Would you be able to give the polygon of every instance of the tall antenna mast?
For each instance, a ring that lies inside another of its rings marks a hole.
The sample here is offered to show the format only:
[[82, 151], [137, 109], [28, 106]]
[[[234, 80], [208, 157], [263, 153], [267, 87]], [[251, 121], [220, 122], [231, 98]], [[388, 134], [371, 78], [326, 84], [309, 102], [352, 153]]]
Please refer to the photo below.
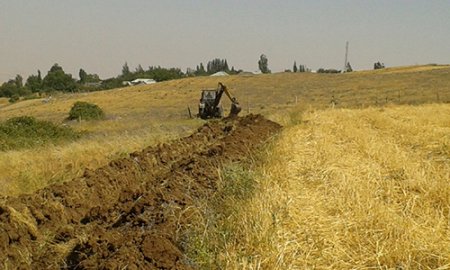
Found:
[[346, 72], [348, 63], [348, 51], [349, 43], [347, 40], [346, 45], [345, 59], [344, 68], [344, 72]]

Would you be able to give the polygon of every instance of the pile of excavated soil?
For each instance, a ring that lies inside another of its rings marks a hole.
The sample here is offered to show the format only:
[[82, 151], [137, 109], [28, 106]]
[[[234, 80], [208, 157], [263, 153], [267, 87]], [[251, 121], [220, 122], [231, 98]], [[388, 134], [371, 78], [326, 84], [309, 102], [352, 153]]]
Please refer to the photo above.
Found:
[[83, 177], [63, 184], [53, 185], [30, 195], [25, 195], [15, 198], [0, 198], [0, 268], [6, 269], [195, 269], [184, 256], [180, 237], [185, 226], [192, 223], [192, 207], [198, 198], [206, 198], [214, 192], [219, 176], [218, 169], [226, 162], [244, 161], [254, 150], [280, 129], [279, 125], [258, 115], [250, 115], [242, 118], [210, 122], [199, 128], [197, 132], [188, 137], [130, 154], [129, 158], [113, 161], [107, 166], [91, 171], [86, 171]]

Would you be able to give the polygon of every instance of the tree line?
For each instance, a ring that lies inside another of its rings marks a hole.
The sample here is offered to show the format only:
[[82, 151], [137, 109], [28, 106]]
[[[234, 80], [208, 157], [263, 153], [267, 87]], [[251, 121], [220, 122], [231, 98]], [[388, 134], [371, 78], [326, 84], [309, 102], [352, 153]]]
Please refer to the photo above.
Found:
[[44, 78], [38, 69], [37, 75], [30, 75], [24, 83], [23, 77], [20, 75], [16, 75], [16, 77], [7, 81], [0, 86], [0, 97], [9, 97], [13, 101], [18, 100], [18, 96], [29, 96], [35, 93], [39, 93], [53, 91], [58, 91], [73, 92], [77, 87], [77, 81], [69, 74], [65, 73], [62, 67], [55, 63], [50, 69]]
[[[123, 86], [123, 82], [135, 80], [139, 78], [146, 79], [153, 79], [157, 82], [194, 76], [206, 76], [221, 71], [231, 74], [237, 74], [243, 71], [240, 69], [230, 68], [226, 59], [215, 58], [207, 62], [206, 67], [201, 62], [195, 69], [189, 68], [184, 72], [178, 68], [166, 68], [159, 66], [150, 66], [145, 70], [140, 64], [132, 71], [126, 62], [122, 67], [122, 71], [118, 76], [102, 80], [97, 74], [89, 74], [83, 69], [79, 70], [79, 79], [77, 80], [70, 74], [66, 73], [60, 65], [56, 63], [52, 66], [45, 76], [43, 77], [40, 70], [35, 74], [29, 76], [25, 81], [21, 75], [17, 75], [0, 86], [0, 97], [9, 97], [11, 102], [17, 101], [21, 97], [34, 97], [43, 94], [56, 91], [63, 92], [77, 92], [103, 90], [117, 88]], [[263, 73], [271, 73], [267, 56], [265, 54], [261, 54], [258, 64], [259, 70]], [[298, 64], [294, 61], [292, 72], [310, 72], [312, 71], [304, 65]], [[340, 70], [319, 68], [316, 72], [320, 73], [340, 73]], [[378, 62], [374, 64], [374, 69], [379, 69], [385, 67], [383, 63]], [[348, 62], [344, 72], [351, 72], [352, 68]], [[292, 71], [288, 68], [286, 71]]]
[[234, 66], [229, 68], [227, 60], [217, 58], [208, 62], [205, 69], [203, 63], [200, 63], [195, 70], [188, 68], [185, 73], [179, 68], [166, 68], [159, 66], [150, 66], [145, 70], [140, 64], [132, 71], [126, 62], [122, 67], [122, 71], [118, 76], [102, 80], [97, 74], [89, 74], [83, 69], [79, 69], [79, 79], [77, 80], [70, 74], [66, 73], [62, 67], [56, 63], [52, 66], [44, 77], [39, 69], [36, 74], [30, 75], [25, 82], [21, 75], [16, 75], [16, 77], [7, 81], [0, 86], [0, 97], [9, 97], [11, 102], [17, 101], [21, 97], [35, 97], [44, 94], [56, 91], [63, 92], [80, 92], [102, 90], [117, 88], [123, 86], [123, 82], [132, 81], [139, 78], [144, 79], [153, 79], [158, 82], [192, 76], [204, 76], [213, 74], [220, 71], [226, 72], [229, 74], [237, 74], [243, 70], [235, 70]]

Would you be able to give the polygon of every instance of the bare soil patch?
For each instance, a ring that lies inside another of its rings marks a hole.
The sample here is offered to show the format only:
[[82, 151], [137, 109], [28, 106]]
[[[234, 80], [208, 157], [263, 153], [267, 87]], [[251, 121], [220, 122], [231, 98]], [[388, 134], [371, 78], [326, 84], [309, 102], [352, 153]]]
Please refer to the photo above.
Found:
[[183, 244], [183, 228], [192, 221], [195, 201], [201, 198], [207, 198], [214, 192], [219, 176], [219, 169], [224, 163], [245, 161], [252, 152], [282, 127], [258, 115], [249, 115], [245, 117], [206, 123], [190, 136], [168, 143], [145, 149], [94, 171], [86, 171], [83, 177], [58, 185], [52, 185], [33, 194], [12, 198], [0, 198], [0, 268], [13, 269], [188, 269], [195, 268], [184, 255]]

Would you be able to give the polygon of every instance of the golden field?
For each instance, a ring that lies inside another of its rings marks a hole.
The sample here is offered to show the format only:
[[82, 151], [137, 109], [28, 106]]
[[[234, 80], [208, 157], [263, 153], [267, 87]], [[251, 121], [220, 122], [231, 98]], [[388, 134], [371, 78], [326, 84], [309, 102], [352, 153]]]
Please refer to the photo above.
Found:
[[[217, 220], [209, 220], [207, 216], [200, 217], [200, 243], [199, 248], [205, 248], [204, 256], [193, 259], [205, 269], [450, 269], [450, 66], [430, 65], [338, 74], [286, 73], [252, 76], [198, 77], [99, 92], [56, 95], [48, 102], [38, 99], [9, 104], [6, 99], [0, 99], [0, 122], [15, 116], [27, 115], [68, 125], [84, 134], [81, 139], [64, 144], [5, 152], [0, 152], [0, 195], [15, 195], [32, 192], [49, 184], [67, 181], [82, 174], [85, 168], [94, 169], [131, 152], [189, 134], [205, 121], [188, 118], [187, 106], [195, 113], [201, 88], [215, 88], [219, 81], [227, 85], [243, 106], [242, 114], [260, 113], [286, 127], [271, 143], [250, 170], [233, 176], [251, 179], [255, 186], [245, 199], [225, 198]], [[74, 101], [87, 101], [99, 105], [106, 113], [106, 121], [70, 122], [65, 120]], [[230, 103], [224, 100], [225, 109]], [[199, 212], [206, 212], [207, 206]]]
[[228, 202], [226, 214], [215, 226], [210, 226], [204, 241], [208, 242], [216, 252], [203, 261], [204, 268], [229, 269], [450, 269], [450, 104], [417, 106], [394, 106], [356, 110], [341, 109], [307, 112], [302, 117], [303, 124], [287, 127], [267, 152], [263, 163], [256, 166], [254, 175], [257, 186], [253, 196], [244, 201], [234, 200]]
[[[215, 88], [219, 81], [227, 85], [243, 106], [243, 113], [261, 113], [275, 121], [292, 108], [299, 106], [315, 109], [331, 108], [333, 100], [336, 108], [362, 108], [370, 106], [383, 106], [391, 104], [413, 104], [450, 102], [450, 66], [429, 66], [391, 68], [383, 70], [356, 72], [344, 74], [284, 73], [248, 76], [204, 77], [188, 78], [149, 85], [130, 87], [98, 92], [57, 95], [45, 103], [43, 99], [27, 100], [12, 104], [8, 104], [5, 98], [0, 100], [0, 122], [15, 116], [30, 115], [40, 119], [71, 125], [75, 130], [87, 133], [81, 140], [68, 144], [37, 149], [12, 151], [0, 153], [0, 181], [3, 187], [0, 194], [14, 195], [33, 191], [50, 183], [65, 181], [80, 175], [85, 167], [96, 168], [121, 155], [168, 139], [186, 135], [203, 122], [188, 117], [188, 105], [195, 114], [201, 88]], [[103, 121], [85, 122], [64, 122], [74, 101], [87, 101], [99, 105], [106, 113], [107, 119]], [[228, 100], [224, 99], [225, 109], [229, 106]]]

